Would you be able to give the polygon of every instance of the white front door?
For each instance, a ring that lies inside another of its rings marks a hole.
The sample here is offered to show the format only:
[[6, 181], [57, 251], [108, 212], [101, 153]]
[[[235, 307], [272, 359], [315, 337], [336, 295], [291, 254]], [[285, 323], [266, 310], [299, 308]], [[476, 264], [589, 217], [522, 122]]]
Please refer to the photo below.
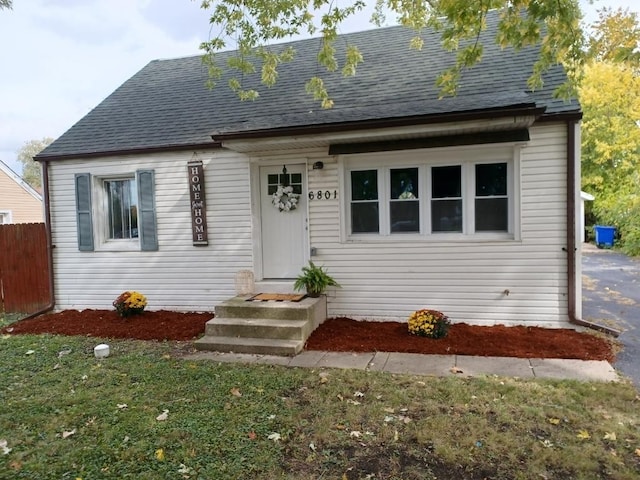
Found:
[[[264, 166], [260, 168], [261, 221], [262, 243], [262, 255], [263, 279], [291, 279], [297, 277], [306, 261], [308, 247], [306, 226], [307, 206], [306, 189], [304, 184], [305, 176], [305, 164], [288, 164], [284, 166]], [[273, 203], [273, 194], [278, 191], [278, 186], [291, 186], [297, 202], [294, 209], [280, 211]]]

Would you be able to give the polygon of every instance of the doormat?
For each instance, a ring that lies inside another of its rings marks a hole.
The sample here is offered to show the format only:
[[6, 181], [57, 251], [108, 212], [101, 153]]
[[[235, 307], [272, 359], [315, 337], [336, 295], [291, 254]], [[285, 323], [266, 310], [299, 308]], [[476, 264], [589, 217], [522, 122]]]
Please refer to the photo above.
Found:
[[298, 302], [305, 298], [306, 294], [292, 294], [270, 293], [260, 293], [246, 300], [249, 301], [269, 301], [284, 302], [282, 301]]

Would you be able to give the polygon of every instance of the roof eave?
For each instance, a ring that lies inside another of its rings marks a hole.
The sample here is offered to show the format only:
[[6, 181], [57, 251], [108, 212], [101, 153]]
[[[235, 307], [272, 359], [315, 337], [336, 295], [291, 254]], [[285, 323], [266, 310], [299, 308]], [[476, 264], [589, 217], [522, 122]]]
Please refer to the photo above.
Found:
[[534, 116], [537, 120], [545, 113], [545, 107], [540, 107], [533, 103], [503, 107], [469, 111], [440, 114], [429, 114], [425, 115], [364, 120], [348, 122], [338, 122], [325, 124], [270, 128], [220, 133], [211, 134], [213, 140], [220, 143], [232, 140], [306, 135], [313, 134], [341, 132], [347, 130], [353, 131], [375, 129], [446, 123], [474, 120], [478, 120], [516, 116]]
[[150, 153], [158, 153], [172, 151], [197, 150], [210, 149], [218, 149], [223, 147], [220, 142], [208, 142], [206, 143], [178, 144], [171, 144], [155, 147], [132, 148], [117, 150], [112, 150], [85, 152], [81, 152], [57, 155], [56, 154], [48, 155], [40, 153], [33, 158], [37, 161], [65, 160], [85, 158], [92, 158], [108, 156], [117, 156]]

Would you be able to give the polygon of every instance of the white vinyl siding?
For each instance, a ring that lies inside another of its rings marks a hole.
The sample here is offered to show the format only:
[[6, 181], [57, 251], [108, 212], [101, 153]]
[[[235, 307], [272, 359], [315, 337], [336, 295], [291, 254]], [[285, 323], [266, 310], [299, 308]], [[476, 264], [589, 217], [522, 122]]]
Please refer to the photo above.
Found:
[[[246, 156], [224, 150], [197, 153], [205, 168], [209, 246], [193, 246], [186, 167], [194, 152], [58, 161], [50, 163], [54, 254], [57, 308], [111, 308], [112, 300], [124, 290], [136, 289], [149, 297], [149, 308], [185, 311], [206, 311], [235, 294], [234, 277], [239, 270], [260, 271], [260, 219], [254, 198], [253, 215], [250, 194], [261, 164], [307, 163], [309, 245], [316, 254], [310, 259], [324, 267], [343, 287], [328, 291], [328, 316], [348, 316], [353, 318], [405, 320], [412, 311], [426, 307], [441, 310], [455, 322], [567, 326], [566, 192], [566, 124], [560, 123], [531, 127], [531, 140], [513, 158], [510, 233], [483, 232], [472, 235], [457, 234], [427, 235], [428, 217], [422, 218], [422, 232], [358, 237], [348, 235], [349, 182], [346, 156], [327, 157], [326, 149], [310, 149], [293, 152], [275, 152], [250, 159]], [[155, 172], [158, 251], [108, 252], [78, 252], [74, 198], [74, 173], [83, 172], [105, 178], [124, 165], [133, 171], [152, 168]], [[416, 151], [394, 152], [398, 159], [379, 168], [414, 168]], [[325, 168], [313, 170], [312, 164], [322, 160]], [[427, 196], [420, 195], [421, 209], [426, 205]], [[442, 152], [455, 154], [453, 147]]]
[[[388, 319], [405, 320], [413, 310], [426, 307], [443, 311], [455, 321], [482, 324], [522, 324], [556, 326], [567, 326], [567, 268], [566, 239], [566, 124], [548, 124], [530, 128], [531, 141], [519, 150], [519, 162], [514, 162], [513, 177], [514, 186], [512, 232], [511, 238], [480, 234], [465, 237], [451, 234], [416, 238], [380, 237], [374, 241], [363, 238], [350, 238], [344, 209], [336, 202], [310, 203], [310, 245], [316, 248], [318, 255], [313, 261], [325, 266], [343, 288], [332, 290], [329, 295], [329, 315], [371, 319]], [[347, 173], [341, 179], [344, 157], [336, 157], [333, 162], [325, 161], [325, 169], [320, 172], [309, 170], [309, 181], [311, 188], [333, 189], [336, 184], [344, 191], [349, 181]], [[337, 218], [341, 218], [342, 230], [337, 229]], [[399, 165], [405, 167], [407, 162], [400, 160]], [[414, 156], [415, 152], [407, 152], [407, 157]]]
[[[49, 172], [52, 207], [56, 308], [112, 308], [111, 301], [124, 290], [136, 290], [148, 296], [150, 310], [165, 309], [181, 311], [212, 311], [215, 305], [235, 294], [234, 278], [238, 270], [252, 268], [252, 255], [248, 159], [242, 155], [223, 150], [198, 152], [198, 158], [204, 162], [209, 246], [193, 246], [187, 172], [187, 164], [194, 153], [171, 153], [141, 156], [111, 157], [51, 162]], [[103, 179], [122, 171], [124, 165], [129, 172], [144, 169], [155, 171], [155, 196], [157, 216], [158, 251], [80, 252], [77, 245], [74, 186], [74, 174], [84, 171]]]

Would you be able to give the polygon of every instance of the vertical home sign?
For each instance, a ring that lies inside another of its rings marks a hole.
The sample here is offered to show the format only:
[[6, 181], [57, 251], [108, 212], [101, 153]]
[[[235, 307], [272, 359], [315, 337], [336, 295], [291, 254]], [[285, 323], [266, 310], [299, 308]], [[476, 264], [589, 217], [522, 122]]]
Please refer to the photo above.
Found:
[[193, 244], [195, 246], [204, 246], [208, 245], [208, 239], [206, 213], [205, 184], [203, 161], [191, 161], [187, 163], [188, 173], [191, 211]]

